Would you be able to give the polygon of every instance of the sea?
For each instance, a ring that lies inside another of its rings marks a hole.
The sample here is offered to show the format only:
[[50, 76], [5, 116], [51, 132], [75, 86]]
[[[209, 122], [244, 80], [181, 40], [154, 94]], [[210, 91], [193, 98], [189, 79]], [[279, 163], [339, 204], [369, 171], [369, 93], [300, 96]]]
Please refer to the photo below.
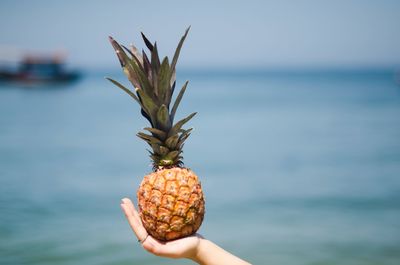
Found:
[[[199, 233], [230, 252], [253, 264], [308, 265], [376, 265], [400, 265], [400, 84], [393, 71], [382, 69], [313, 70], [225, 69], [178, 69], [177, 90], [189, 79], [189, 85], [176, 117], [182, 118], [193, 112], [199, 112], [186, 126], [195, 128], [184, 148], [184, 164], [200, 176], [206, 199], [206, 215]], [[152, 170], [146, 144], [135, 134], [148, 125], [135, 101], [103, 77], [110, 76], [129, 86], [122, 72], [114, 71], [87, 71], [81, 80], [72, 84], [37, 86], [0, 83], [0, 265], [68, 265], [193, 264], [192, 261], [167, 259], [154, 256], [142, 249], [127, 223], [120, 209], [120, 198], [129, 197], [136, 201], [136, 190], [143, 176]]]

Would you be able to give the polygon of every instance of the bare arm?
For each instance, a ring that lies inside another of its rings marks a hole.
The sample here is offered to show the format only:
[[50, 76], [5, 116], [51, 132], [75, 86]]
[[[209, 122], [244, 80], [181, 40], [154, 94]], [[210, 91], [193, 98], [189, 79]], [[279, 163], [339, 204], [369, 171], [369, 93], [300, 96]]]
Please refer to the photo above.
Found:
[[203, 238], [200, 242], [197, 248], [196, 256], [190, 258], [199, 264], [204, 265], [220, 265], [224, 264], [237, 265], [249, 265], [249, 263], [244, 261], [228, 252], [218, 246], [212, 242]]
[[121, 207], [124, 212], [127, 219], [138, 240], [147, 251], [155, 255], [170, 258], [185, 258], [190, 259], [201, 265], [223, 265], [227, 264], [236, 265], [250, 265], [246, 262], [226, 251], [210, 241], [197, 234], [185, 238], [167, 242], [162, 242], [155, 239], [149, 235], [143, 226], [139, 215], [130, 199], [124, 198], [121, 202]]

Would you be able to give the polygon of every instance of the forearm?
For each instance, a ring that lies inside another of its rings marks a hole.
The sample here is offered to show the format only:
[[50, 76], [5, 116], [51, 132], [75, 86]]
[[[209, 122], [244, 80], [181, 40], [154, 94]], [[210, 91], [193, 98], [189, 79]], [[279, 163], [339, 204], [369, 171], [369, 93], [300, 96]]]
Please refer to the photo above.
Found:
[[201, 265], [223, 265], [227, 264], [234, 265], [248, 265], [251, 263], [246, 262], [226, 251], [210, 241], [205, 239], [201, 239], [198, 246], [195, 256], [191, 258], [194, 261]]

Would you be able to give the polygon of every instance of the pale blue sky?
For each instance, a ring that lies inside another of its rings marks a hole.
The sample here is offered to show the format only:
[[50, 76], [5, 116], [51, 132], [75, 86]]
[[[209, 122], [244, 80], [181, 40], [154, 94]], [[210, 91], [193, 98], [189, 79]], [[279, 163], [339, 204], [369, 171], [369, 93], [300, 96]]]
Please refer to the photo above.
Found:
[[130, 1], [126, 0], [106, 1], [73, 1], [39, 0], [35, 1], [1, 0], [0, 5], [0, 47], [11, 46], [37, 51], [43, 51], [63, 48], [69, 51], [71, 63], [82, 66], [110, 67], [115, 66], [116, 60], [106, 36], [111, 35], [121, 42], [127, 44], [133, 41], [138, 47], [144, 47], [140, 38], [140, 31], [144, 31], [151, 40], [157, 40], [162, 54], [171, 56], [180, 36], [188, 25], [193, 26], [182, 53], [181, 65], [193, 67], [243, 67], [247, 66], [284, 67], [392, 67], [400, 65], [400, 1], [379, 0], [373, 1], [364, 0], [308, 1], [249, 1], [214, 1], [210, 0], [196, 1]]

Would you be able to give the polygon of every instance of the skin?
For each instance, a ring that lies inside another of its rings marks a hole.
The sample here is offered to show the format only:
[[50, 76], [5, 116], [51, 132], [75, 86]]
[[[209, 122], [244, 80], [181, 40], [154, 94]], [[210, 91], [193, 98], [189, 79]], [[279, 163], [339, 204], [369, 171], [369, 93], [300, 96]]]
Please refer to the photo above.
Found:
[[121, 200], [121, 207], [134, 233], [144, 249], [153, 254], [162, 257], [178, 259], [179, 258], [183, 258], [190, 259], [201, 265], [223, 265], [227, 264], [236, 265], [248, 265], [251, 263], [244, 261], [221, 248], [212, 242], [202, 237], [201, 235], [197, 234], [177, 240], [166, 242], [158, 241], [148, 234], [143, 226], [139, 215], [130, 199], [125, 198]]

